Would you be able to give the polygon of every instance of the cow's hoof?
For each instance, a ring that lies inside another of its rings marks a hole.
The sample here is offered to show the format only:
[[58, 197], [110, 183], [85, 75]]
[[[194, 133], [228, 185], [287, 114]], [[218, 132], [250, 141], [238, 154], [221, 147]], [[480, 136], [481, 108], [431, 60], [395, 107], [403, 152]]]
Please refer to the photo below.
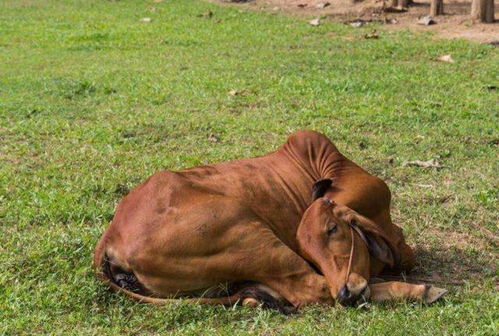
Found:
[[439, 288], [431, 285], [426, 285], [424, 298], [423, 299], [426, 304], [431, 304], [435, 302], [448, 292], [446, 289]]
[[369, 286], [366, 286], [362, 292], [361, 293], [361, 298], [365, 300], [368, 300], [371, 296], [371, 290]]
[[255, 308], [259, 306], [260, 306], [260, 302], [257, 300], [253, 298], [246, 298], [242, 301], [242, 305], [245, 306]]

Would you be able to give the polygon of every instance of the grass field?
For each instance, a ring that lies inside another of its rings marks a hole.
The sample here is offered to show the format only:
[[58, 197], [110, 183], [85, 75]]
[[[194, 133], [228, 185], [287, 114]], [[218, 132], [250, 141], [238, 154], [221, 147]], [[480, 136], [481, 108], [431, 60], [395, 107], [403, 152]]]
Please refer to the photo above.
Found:
[[[268, 12], [252, 12], [195, 0], [138, 1], [70, 0], [1, 0], [0, 7], [0, 335], [62, 334], [67, 335], [136, 335], [153, 334], [206, 335], [495, 335], [499, 334], [498, 253], [498, 91], [486, 87], [499, 84], [499, 60], [497, 48], [463, 41], [439, 41], [429, 35], [386, 31], [377, 26], [379, 39], [364, 39], [373, 27], [356, 28], [325, 21], [318, 27], [309, 26], [306, 19], [287, 17]], [[111, 219], [116, 204], [127, 190], [157, 171], [265, 154], [284, 142], [288, 133], [301, 128], [315, 129], [328, 135], [344, 153], [374, 174], [386, 180], [393, 192], [393, 219], [404, 227], [409, 243], [415, 247], [419, 260], [414, 276], [429, 278], [451, 291], [444, 301], [430, 307], [407, 303], [372, 305], [368, 310], [344, 309], [317, 306], [305, 308], [299, 315], [284, 316], [271, 311], [191, 305], [182, 302], [162, 307], [138, 304], [109, 291], [94, 277], [90, 266], [93, 247]], [[445, 168], [439, 170], [402, 166], [403, 161], [437, 159]], [[456, 63], [436, 62], [436, 57], [450, 53]], [[144, 17], [152, 18], [150, 23], [139, 22]], [[213, 16], [201, 15], [211, 9]]]

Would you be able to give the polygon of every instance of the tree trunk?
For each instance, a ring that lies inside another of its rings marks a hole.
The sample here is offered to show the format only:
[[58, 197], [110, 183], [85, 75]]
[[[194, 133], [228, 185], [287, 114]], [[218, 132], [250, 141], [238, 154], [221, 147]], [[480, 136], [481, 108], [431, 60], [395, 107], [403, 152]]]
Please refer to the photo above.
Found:
[[430, 16], [434, 17], [435, 16], [441, 15], [444, 13], [443, 8], [443, 0], [431, 0], [430, 15]]
[[494, 0], [472, 0], [471, 15], [472, 20], [481, 22], [492, 23], [494, 22]]
[[485, 22], [490, 23], [494, 23], [495, 21], [494, 13], [495, 11], [494, 4], [494, 0], [488, 0], [487, 3], [488, 5], [486, 9], [486, 15]]

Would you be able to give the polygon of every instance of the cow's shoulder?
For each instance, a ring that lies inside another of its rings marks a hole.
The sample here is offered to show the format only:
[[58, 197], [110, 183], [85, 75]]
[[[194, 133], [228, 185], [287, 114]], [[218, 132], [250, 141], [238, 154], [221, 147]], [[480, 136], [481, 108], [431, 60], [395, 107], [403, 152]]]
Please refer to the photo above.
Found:
[[152, 194], [156, 194], [165, 192], [165, 191], [174, 187], [177, 185], [182, 183], [182, 177], [174, 172], [166, 171], [161, 171], [152, 175], [148, 178], [141, 184], [136, 187], [131, 191], [129, 195], [132, 199], [135, 195], [135, 197], [139, 197], [147, 194], [149, 198]]

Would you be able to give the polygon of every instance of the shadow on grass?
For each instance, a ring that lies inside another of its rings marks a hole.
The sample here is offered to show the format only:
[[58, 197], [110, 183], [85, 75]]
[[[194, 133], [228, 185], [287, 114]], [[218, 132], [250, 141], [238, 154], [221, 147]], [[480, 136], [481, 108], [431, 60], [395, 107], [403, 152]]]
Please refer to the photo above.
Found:
[[496, 271], [496, 268], [494, 260], [483, 255], [478, 255], [473, 252], [454, 247], [447, 248], [439, 247], [434, 247], [430, 248], [424, 247], [418, 247], [415, 249], [416, 257], [416, 265], [414, 269], [408, 276], [422, 279], [437, 283], [460, 284], [469, 281], [473, 281], [493, 277]]

